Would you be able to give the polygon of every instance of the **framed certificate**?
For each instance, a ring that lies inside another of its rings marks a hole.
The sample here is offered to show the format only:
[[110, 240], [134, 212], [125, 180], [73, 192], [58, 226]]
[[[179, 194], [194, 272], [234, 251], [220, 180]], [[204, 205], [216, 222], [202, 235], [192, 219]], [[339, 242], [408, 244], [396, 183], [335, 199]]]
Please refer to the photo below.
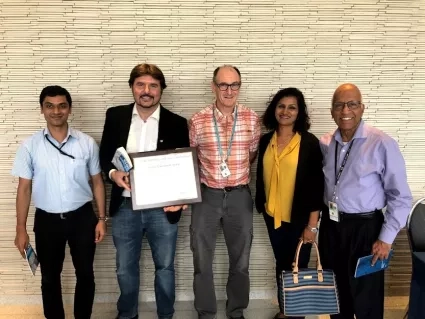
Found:
[[131, 196], [133, 210], [145, 209], [186, 204], [194, 203], [202, 201], [200, 187], [198, 165], [196, 149], [188, 147], [172, 150], [132, 153], [129, 154], [134, 168], [130, 172]]

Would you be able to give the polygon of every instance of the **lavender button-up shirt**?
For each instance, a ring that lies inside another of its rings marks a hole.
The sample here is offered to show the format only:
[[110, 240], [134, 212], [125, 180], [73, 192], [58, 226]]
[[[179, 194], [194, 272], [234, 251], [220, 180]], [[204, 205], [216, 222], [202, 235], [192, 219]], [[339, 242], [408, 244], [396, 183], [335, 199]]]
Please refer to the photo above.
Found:
[[[353, 138], [353, 144], [347, 161], [336, 188], [335, 200], [339, 211], [352, 214], [372, 211], [386, 207], [385, 218], [379, 237], [381, 241], [392, 244], [397, 234], [406, 224], [407, 218], [412, 206], [412, 196], [407, 181], [405, 162], [396, 141], [383, 132], [362, 122], [361, 122]], [[338, 143], [336, 171], [338, 171], [349, 147], [350, 143], [343, 143], [339, 129], [332, 133], [328, 133], [320, 139], [320, 143], [323, 156], [325, 183], [325, 191], [324, 200], [326, 205], [332, 200], [335, 187], [335, 148]]]

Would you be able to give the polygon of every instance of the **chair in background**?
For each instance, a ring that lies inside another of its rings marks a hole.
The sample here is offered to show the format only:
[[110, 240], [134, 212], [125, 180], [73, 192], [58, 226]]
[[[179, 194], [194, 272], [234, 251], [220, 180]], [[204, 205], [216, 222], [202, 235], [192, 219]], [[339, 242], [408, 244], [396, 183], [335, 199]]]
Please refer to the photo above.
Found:
[[408, 310], [404, 318], [415, 319], [421, 319], [425, 318], [425, 197], [418, 200], [413, 206], [408, 218], [407, 225], [407, 231], [412, 260], [412, 269], [410, 293]]
[[414, 204], [408, 218], [407, 225], [409, 244], [412, 252], [425, 252], [425, 197], [420, 199]]

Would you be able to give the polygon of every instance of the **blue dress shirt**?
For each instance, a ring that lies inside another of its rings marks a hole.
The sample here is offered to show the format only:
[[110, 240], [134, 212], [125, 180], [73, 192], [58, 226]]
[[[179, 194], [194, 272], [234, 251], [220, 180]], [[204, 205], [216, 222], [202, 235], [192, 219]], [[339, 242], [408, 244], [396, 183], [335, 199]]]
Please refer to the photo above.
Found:
[[[406, 224], [407, 218], [412, 206], [412, 195], [407, 180], [405, 161], [395, 140], [383, 132], [366, 124], [362, 120], [353, 137], [352, 148], [338, 184], [335, 189], [335, 167], [339, 170], [350, 143], [344, 144], [339, 130], [324, 136], [320, 139], [320, 143], [323, 155], [325, 182], [325, 204], [332, 200], [334, 189], [337, 191], [335, 201], [338, 206], [339, 211], [347, 213], [354, 213], [368, 212], [386, 207], [385, 220], [380, 233], [379, 239], [391, 245], [397, 234]], [[337, 146], [337, 162], [335, 166], [335, 150]]]
[[[93, 138], [77, 130], [69, 128], [67, 136], [62, 143], [57, 142], [46, 128], [34, 134], [22, 143], [17, 152], [12, 171], [12, 175], [22, 178], [32, 180], [32, 197], [35, 207], [51, 213], [63, 213], [75, 210], [93, 199], [93, 194], [89, 182], [90, 176], [98, 175], [101, 171], [99, 160], [99, 149]], [[50, 141], [65, 153], [71, 155], [74, 159], [63, 154], [49, 142]]]

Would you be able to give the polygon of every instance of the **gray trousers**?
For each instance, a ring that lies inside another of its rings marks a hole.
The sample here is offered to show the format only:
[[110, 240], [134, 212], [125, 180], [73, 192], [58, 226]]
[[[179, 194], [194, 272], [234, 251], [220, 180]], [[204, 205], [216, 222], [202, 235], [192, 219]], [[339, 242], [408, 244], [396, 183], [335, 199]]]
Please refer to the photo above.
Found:
[[226, 313], [228, 317], [235, 318], [242, 317], [244, 309], [248, 307], [250, 286], [249, 275], [249, 261], [253, 235], [253, 202], [249, 186], [232, 190], [228, 192], [207, 187], [202, 185], [202, 203], [193, 204], [190, 230], [191, 238], [191, 248], [193, 253], [194, 271], [194, 291], [195, 299], [194, 304], [200, 319], [206, 319], [215, 318], [217, 308], [212, 267], [216, 242], [217, 228], [221, 223], [229, 257], [229, 272], [226, 290], [227, 294]]

